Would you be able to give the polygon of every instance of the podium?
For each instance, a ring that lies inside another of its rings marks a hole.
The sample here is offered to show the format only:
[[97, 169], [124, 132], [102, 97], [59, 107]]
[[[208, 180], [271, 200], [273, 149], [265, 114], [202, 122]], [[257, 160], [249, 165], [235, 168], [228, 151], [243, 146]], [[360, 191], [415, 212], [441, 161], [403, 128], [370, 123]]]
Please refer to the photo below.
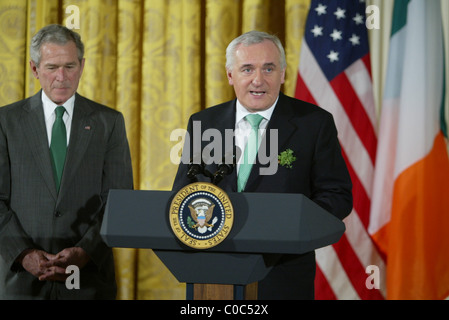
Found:
[[302, 254], [338, 242], [345, 230], [344, 223], [301, 194], [269, 193], [227, 193], [234, 209], [234, 220], [232, 228], [227, 238], [215, 247], [200, 250], [188, 247], [176, 238], [170, 226], [168, 214], [171, 201], [176, 193], [166, 191], [110, 190], [100, 233], [106, 244], [111, 247], [130, 248], [151, 248], [177, 280], [187, 284], [186, 299], [257, 299], [257, 283], [266, 276], [282, 254]]

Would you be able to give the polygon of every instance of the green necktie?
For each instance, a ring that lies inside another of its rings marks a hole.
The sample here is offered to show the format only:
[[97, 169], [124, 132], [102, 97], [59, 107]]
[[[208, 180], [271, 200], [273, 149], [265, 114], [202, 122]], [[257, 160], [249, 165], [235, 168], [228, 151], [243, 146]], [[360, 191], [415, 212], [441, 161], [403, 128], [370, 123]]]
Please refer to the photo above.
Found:
[[60, 183], [63, 171], [66, 156], [67, 142], [66, 128], [63, 119], [63, 115], [66, 110], [63, 106], [58, 106], [55, 110], [56, 117], [53, 125], [52, 132], [51, 142], [50, 147], [55, 180], [57, 190], [59, 191]]
[[250, 135], [249, 135], [247, 144], [244, 151], [243, 157], [243, 161], [240, 165], [238, 175], [238, 182], [237, 180], [238, 191], [240, 192], [244, 189], [249, 176], [251, 171], [252, 166], [256, 158], [257, 153], [259, 145], [258, 140], [258, 133], [259, 125], [263, 118], [260, 114], [248, 114], [245, 118], [250, 124], [252, 128]]

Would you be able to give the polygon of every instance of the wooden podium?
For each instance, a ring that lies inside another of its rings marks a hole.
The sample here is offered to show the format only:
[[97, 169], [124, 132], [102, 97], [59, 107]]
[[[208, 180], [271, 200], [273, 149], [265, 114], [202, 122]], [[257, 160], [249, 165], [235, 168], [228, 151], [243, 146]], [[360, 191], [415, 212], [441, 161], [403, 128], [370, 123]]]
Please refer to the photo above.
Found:
[[216, 246], [205, 250], [194, 249], [186, 246], [177, 239], [171, 229], [168, 216], [169, 207], [175, 192], [164, 191], [110, 190], [101, 229], [101, 235], [108, 246], [127, 248], [151, 248], [177, 280], [187, 284], [186, 299], [208, 300], [257, 299], [257, 283], [266, 276], [282, 254], [302, 254], [338, 242], [345, 230], [344, 223], [301, 194], [235, 193], [228, 194], [234, 208], [234, 222], [231, 232], [225, 240]]

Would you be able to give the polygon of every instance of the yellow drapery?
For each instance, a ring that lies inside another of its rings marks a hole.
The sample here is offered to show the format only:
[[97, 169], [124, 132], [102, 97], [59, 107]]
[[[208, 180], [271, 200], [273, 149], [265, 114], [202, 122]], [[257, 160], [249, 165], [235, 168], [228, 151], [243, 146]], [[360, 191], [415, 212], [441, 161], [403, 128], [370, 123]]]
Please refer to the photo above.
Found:
[[[283, 91], [290, 96], [294, 94], [301, 42], [310, 0], [82, 0], [0, 0], [0, 106], [28, 97], [40, 89], [39, 83], [32, 77], [29, 67], [29, 45], [31, 37], [42, 27], [51, 23], [74, 23], [79, 9], [79, 31], [85, 44], [86, 64], [78, 92], [87, 97], [121, 111], [125, 116], [133, 163], [135, 188], [143, 190], [170, 190], [177, 167], [170, 159], [170, 150], [176, 142], [170, 142], [170, 133], [177, 128], [184, 128], [191, 113], [235, 97], [227, 81], [224, 66], [226, 45], [235, 37], [248, 30], [257, 29], [277, 34], [285, 45], [288, 67]], [[149, 249], [122, 249], [114, 248], [120, 299], [184, 299], [185, 287], [176, 280]], [[373, 73], [378, 109], [389, 33], [388, 22], [391, 11], [390, 4], [385, 5], [384, 0], [372, 0], [368, 2], [381, 6], [382, 13], [381, 31], [371, 33], [373, 64]], [[447, 12], [445, 16], [446, 40], [448, 32]], [[446, 10], [449, 5], [443, 1]]]

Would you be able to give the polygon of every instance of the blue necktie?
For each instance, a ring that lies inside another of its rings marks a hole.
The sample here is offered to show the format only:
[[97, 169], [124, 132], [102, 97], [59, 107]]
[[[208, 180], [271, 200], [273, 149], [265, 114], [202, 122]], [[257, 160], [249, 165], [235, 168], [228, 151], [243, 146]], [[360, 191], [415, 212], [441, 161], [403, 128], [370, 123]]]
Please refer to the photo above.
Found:
[[250, 135], [249, 135], [247, 144], [244, 151], [243, 158], [243, 162], [241, 163], [239, 168], [237, 184], [238, 190], [240, 193], [244, 189], [249, 176], [251, 171], [252, 166], [256, 158], [259, 145], [258, 138], [258, 131], [260, 123], [263, 119], [262, 115], [256, 114], [248, 114], [245, 118], [250, 124], [252, 128]]
[[57, 190], [59, 191], [59, 189], [65, 162], [67, 146], [67, 139], [66, 128], [63, 119], [63, 115], [66, 110], [63, 106], [58, 106], [55, 110], [56, 117], [53, 125], [50, 149], [54, 174], [55, 181]]

